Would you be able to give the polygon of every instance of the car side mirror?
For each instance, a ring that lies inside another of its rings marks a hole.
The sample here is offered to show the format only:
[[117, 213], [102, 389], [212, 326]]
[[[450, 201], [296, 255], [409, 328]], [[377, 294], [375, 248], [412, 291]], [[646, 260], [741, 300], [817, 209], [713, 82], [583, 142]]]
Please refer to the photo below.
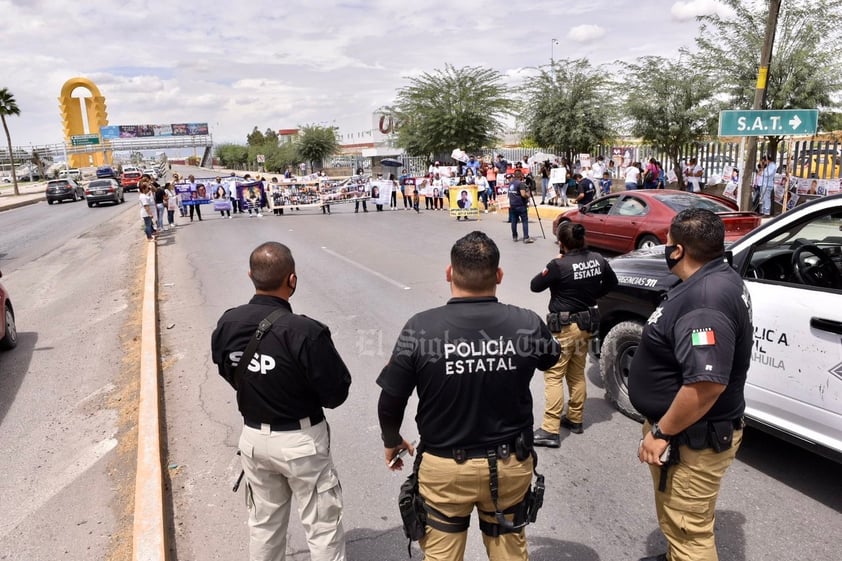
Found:
[[730, 250], [726, 250], [724, 254], [724, 258], [729, 265], [729, 266], [733, 267], [733, 252]]

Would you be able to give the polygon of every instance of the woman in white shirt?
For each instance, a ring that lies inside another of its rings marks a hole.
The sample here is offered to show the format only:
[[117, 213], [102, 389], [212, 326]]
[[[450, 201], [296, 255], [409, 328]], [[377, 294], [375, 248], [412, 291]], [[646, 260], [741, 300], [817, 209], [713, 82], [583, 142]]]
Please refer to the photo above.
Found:
[[640, 170], [635, 163], [630, 165], [626, 168], [625, 175], [625, 190], [636, 190], [638, 187], [638, 182], [640, 174]]
[[149, 194], [149, 189], [148, 184], [145, 182], [140, 184], [139, 188], [140, 192], [139, 200], [140, 208], [140, 216], [144, 223], [144, 227], [147, 240], [152, 241], [155, 239], [153, 232], [153, 210], [155, 207], [154, 199]]

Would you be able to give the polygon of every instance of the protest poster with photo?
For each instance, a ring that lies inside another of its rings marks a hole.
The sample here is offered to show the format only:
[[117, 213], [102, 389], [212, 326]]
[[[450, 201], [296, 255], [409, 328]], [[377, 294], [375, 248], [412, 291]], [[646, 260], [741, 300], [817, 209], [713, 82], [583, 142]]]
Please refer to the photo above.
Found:
[[385, 205], [390, 204], [392, 190], [394, 189], [395, 185], [391, 180], [372, 181], [370, 191], [371, 195], [371, 199], [374, 204]]
[[797, 193], [800, 195], [816, 195], [818, 190], [818, 184], [819, 180], [815, 178], [798, 178], [797, 189]]
[[449, 189], [449, 212], [450, 216], [463, 217], [471, 216], [477, 218], [479, 214], [477, 186], [471, 185], [465, 185], [463, 186], [456, 186]]
[[174, 184], [174, 189], [177, 195], [181, 195], [182, 204], [188, 206], [192, 205], [207, 204], [211, 202], [211, 195], [204, 183], [190, 183], [183, 182]]
[[776, 174], [774, 177], [774, 189], [773, 193], [774, 201], [781, 205], [784, 195], [789, 186], [787, 180], [789, 176], [782, 174]]
[[261, 181], [247, 181], [249, 182], [237, 183], [236, 188], [236, 196], [244, 210], [260, 208], [267, 205], [267, 201], [264, 186]]
[[818, 193], [823, 196], [830, 196], [838, 194], [842, 191], [842, 179], [830, 179], [825, 181], [824, 188], [824, 192], [820, 192]]

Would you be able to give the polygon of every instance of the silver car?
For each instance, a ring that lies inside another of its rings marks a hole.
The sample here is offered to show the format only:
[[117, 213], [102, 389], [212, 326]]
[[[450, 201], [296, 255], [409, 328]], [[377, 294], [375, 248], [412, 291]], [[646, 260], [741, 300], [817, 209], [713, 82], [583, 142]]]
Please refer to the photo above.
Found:
[[122, 185], [113, 178], [105, 178], [91, 181], [87, 186], [85, 191], [88, 207], [92, 207], [103, 202], [110, 202], [116, 204], [124, 203], [124, 191]]

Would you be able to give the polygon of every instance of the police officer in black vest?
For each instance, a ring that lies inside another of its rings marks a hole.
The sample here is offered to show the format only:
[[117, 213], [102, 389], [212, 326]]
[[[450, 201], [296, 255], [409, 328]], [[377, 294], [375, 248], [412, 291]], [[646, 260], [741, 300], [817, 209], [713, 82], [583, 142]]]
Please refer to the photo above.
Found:
[[[591, 333], [597, 330], [599, 321], [596, 300], [617, 285], [617, 277], [606, 260], [598, 253], [587, 250], [585, 243], [585, 226], [567, 221], [558, 225], [557, 234], [560, 254], [546, 265], [543, 271], [532, 279], [530, 287], [533, 292], [540, 292], [549, 288], [551, 294], [547, 324], [560, 343], [562, 351], [558, 362], [545, 372], [545, 408], [541, 426], [535, 431], [534, 441], [537, 446], [560, 447], [560, 426], [580, 435], [583, 431], [583, 411], [586, 395], [585, 363]], [[567, 414], [563, 417], [564, 393], [563, 382], [566, 378], [569, 396]]]
[[596, 187], [592, 180], [586, 177], [583, 177], [581, 173], [577, 173], [573, 175], [577, 183], [577, 193], [576, 202], [580, 210], [586, 205], [590, 203], [594, 200], [596, 193]]
[[716, 214], [704, 209], [686, 209], [675, 216], [668, 233], [665, 257], [670, 270], [683, 281], [672, 288], [644, 326], [641, 341], [632, 361], [629, 376], [629, 396], [633, 405], [646, 419], [638, 453], [640, 461], [649, 464], [655, 487], [655, 504], [660, 527], [668, 542], [668, 554], [644, 558], [648, 560], [691, 561], [717, 561], [714, 533], [714, 513], [721, 480], [734, 458], [741, 441], [745, 405], [744, 390], [753, 344], [750, 296], [740, 276], [724, 259], [724, 224]]
[[490, 559], [528, 559], [524, 530], [529, 514], [526, 507], [533, 473], [532, 428], [532, 398], [529, 385], [535, 369], [546, 369], [558, 360], [559, 346], [542, 320], [532, 311], [498, 302], [494, 293], [504, 274], [499, 267], [499, 249], [487, 235], [477, 230], [456, 241], [451, 251], [451, 264], [445, 272], [453, 295], [446, 305], [415, 314], [402, 329], [392, 355], [376, 382], [382, 387], [378, 409], [387, 466], [400, 470], [404, 461], [396, 457], [401, 450], [413, 448], [399, 432], [408, 399], [417, 389], [419, 401], [417, 417], [420, 440], [416, 462], [419, 492], [426, 506], [426, 529], [419, 542], [428, 560], [463, 560], [470, 516], [477, 505], [485, 546]]
[[[256, 290], [249, 303], [224, 312], [212, 336], [212, 355], [221, 375], [237, 392], [237, 402], [245, 422], [238, 445], [245, 477], [250, 533], [250, 561], [269, 561], [285, 558], [291, 498], [295, 496], [313, 559], [340, 561], [345, 560], [345, 538], [342, 523], [342, 497], [338, 477], [331, 458], [329, 432], [322, 408], [335, 408], [346, 400], [352, 378], [334, 346], [328, 327], [306, 316], [294, 314], [288, 301], [295, 291], [298, 281], [290, 249], [278, 242], [267, 242], [257, 247], [249, 258], [249, 275]], [[251, 357], [242, 357], [259, 327], [265, 331]], [[247, 367], [238, 369], [241, 360], [248, 360]]]

